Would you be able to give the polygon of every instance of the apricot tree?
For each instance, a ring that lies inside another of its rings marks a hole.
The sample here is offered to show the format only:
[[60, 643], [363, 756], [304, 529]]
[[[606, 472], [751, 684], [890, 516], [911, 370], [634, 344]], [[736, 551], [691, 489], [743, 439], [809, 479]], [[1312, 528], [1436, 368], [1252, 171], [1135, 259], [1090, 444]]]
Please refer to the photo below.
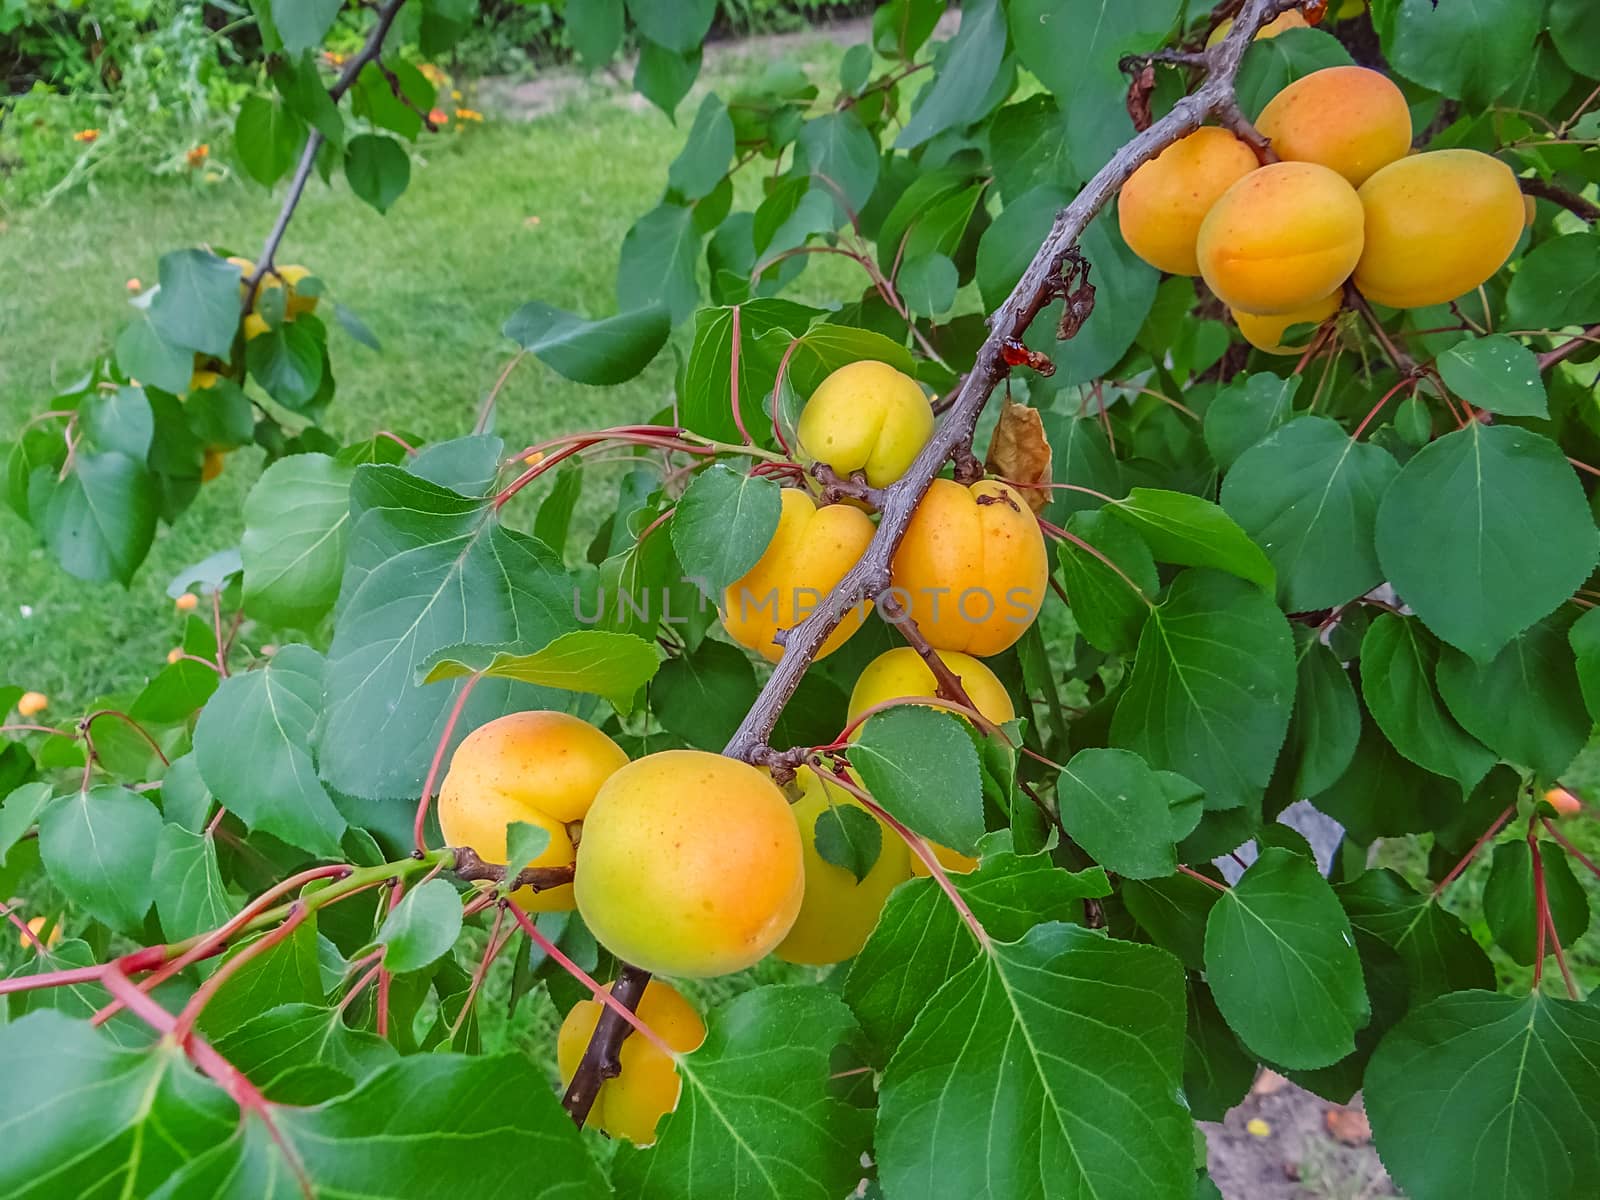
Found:
[[[174, 250], [107, 355], [14, 438], [5, 498], [73, 576], [124, 583], [229, 450], [257, 445], [270, 461], [217, 553], [173, 580], [186, 632], [141, 691], [64, 714], [22, 687], [1, 691], [0, 901], [9, 924], [0, 1063], [14, 1100], [0, 1120], [0, 1195], [197, 1197], [436, 1196], [1173, 1198], [1214, 1196], [1194, 1127], [1238, 1102], [1263, 1064], [1338, 1102], [1363, 1092], [1384, 1164], [1415, 1200], [1593, 1196], [1600, 1176], [1600, 1023], [1589, 929], [1599, 672], [1596, 349], [1600, 344], [1600, 23], [1585, 0], [1344, 0], [968, 0], [949, 39], [933, 43], [940, 3], [890, 0], [826, 86], [779, 65], [736, 93], [701, 97], [660, 196], [620, 246], [616, 315], [574, 315], [533, 299], [505, 321], [512, 357], [448, 442], [424, 445], [394, 429], [342, 446], [321, 425], [336, 396], [328, 321], [371, 339], [318, 276], [277, 262], [313, 172], [385, 210], [403, 193], [434, 87], [401, 48], [446, 49], [472, 12], [451, 0], [386, 0], [330, 79], [316, 55], [340, 6], [257, 3], [271, 86], [241, 111], [237, 152], [262, 183], [289, 179], [280, 216], [260, 251]], [[564, 6], [573, 46], [595, 64], [634, 48], [636, 88], [671, 115], [691, 91], [716, 4], [602, 0]], [[531, 441], [499, 389], [527, 361], [596, 388], [635, 377], [671, 340], [679, 364], [670, 402], [634, 423]], [[845, 260], [860, 286], [824, 308], [805, 269], [817, 254]], [[1298, 832], [1312, 808], [1341, 827], [1332, 855]], [[599, 529], [580, 539], [574, 511], [600, 488]]]

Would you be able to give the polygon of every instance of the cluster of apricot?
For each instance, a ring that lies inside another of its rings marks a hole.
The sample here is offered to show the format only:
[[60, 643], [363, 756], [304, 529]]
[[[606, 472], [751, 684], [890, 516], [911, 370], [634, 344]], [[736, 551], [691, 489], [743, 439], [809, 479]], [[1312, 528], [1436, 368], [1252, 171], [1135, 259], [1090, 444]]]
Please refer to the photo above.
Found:
[[[708, 977], [745, 969], [770, 953], [795, 963], [836, 964], [861, 950], [892, 890], [914, 873], [908, 845], [885, 829], [877, 861], [861, 876], [827, 861], [815, 846], [819, 819], [833, 806], [867, 807], [821, 772], [805, 766], [781, 786], [770, 773], [734, 759], [699, 750], [666, 750], [632, 761], [607, 734], [569, 714], [538, 710], [505, 716], [473, 731], [457, 748], [439, 795], [438, 812], [444, 839], [493, 861], [507, 860], [507, 824], [526, 821], [548, 832], [548, 845], [529, 867], [573, 866], [572, 884], [513, 892], [513, 901], [533, 911], [578, 909], [592, 935], [618, 958], [670, 979]], [[1002, 724], [1015, 715], [1005, 687], [975, 655], [994, 655], [1014, 643], [1032, 622], [1047, 583], [1046, 553], [1037, 522], [1026, 505], [1005, 483], [938, 480], [918, 508], [891, 566], [894, 591], [987, 722]], [[859, 506], [817, 503], [805, 489], [784, 489], [779, 525], [755, 567], [726, 591], [723, 619], [732, 639], [774, 661], [784, 652], [773, 636], [795, 624], [859, 560], [873, 534], [873, 521]], [[858, 472], [875, 487], [891, 484], [906, 471], [932, 433], [933, 417], [927, 397], [912, 379], [879, 362], [843, 366], [818, 388], [801, 417], [799, 434], [806, 451], [845, 477]], [[604, 1082], [588, 1121], [615, 1136], [649, 1143], [659, 1118], [676, 1105], [680, 1084], [673, 1060], [643, 1038], [624, 1042], [621, 1076]], [[893, 699], [937, 703], [938, 680], [917, 650], [903, 646], [880, 655], [859, 676], [849, 701], [848, 722]], [[674, 987], [656, 977], [644, 992], [639, 1015], [677, 1053], [694, 1050], [706, 1033], [699, 1017]], [[586, 1001], [570, 1011], [557, 1037], [560, 1071], [570, 1081], [600, 1014], [600, 1004]], [[834, 651], [862, 625], [864, 608], [834, 630], [817, 657]], [[971, 871], [976, 860], [939, 846], [932, 853], [950, 870]], [[996, 592], [1007, 596], [1007, 609], [961, 595]]]
[[1225, 129], [1203, 126], [1139, 168], [1121, 189], [1119, 227], [1129, 246], [1148, 263], [1171, 274], [1198, 275], [1231, 310], [1245, 339], [1266, 353], [1287, 354], [1303, 349], [1283, 342], [1291, 325], [1322, 322], [1338, 311], [1347, 279], [1365, 298], [1396, 309], [1447, 303], [1481, 285], [1503, 265], [1522, 235], [1526, 208], [1512, 169], [1490, 155], [1465, 148], [1413, 153], [1410, 111], [1400, 89], [1382, 73], [1353, 65], [1318, 70], [1289, 84], [1270, 100], [1255, 123], [1279, 161], [1261, 165], [1250, 146]]

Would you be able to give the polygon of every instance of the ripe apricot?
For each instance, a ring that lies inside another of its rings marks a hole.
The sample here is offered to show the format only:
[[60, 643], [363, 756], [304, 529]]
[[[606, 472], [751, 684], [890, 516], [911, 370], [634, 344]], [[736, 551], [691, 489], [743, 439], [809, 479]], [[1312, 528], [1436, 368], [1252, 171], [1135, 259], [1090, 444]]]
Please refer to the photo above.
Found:
[[245, 315], [243, 322], [243, 328], [247, 341], [263, 334], [270, 332], [271, 328], [265, 319], [253, 311]]
[[[1290, 9], [1266, 24], [1257, 32], [1252, 40], [1271, 39], [1292, 28], [1307, 28], [1310, 24], [1298, 9]], [[1223, 39], [1231, 29], [1234, 22], [1233, 18], [1227, 18], [1218, 24], [1207, 39], [1206, 46], [1210, 47]]]
[[27, 920], [26, 925], [28, 929], [34, 936], [30, 938], [19, 931], [17, 936], [23, 947], [37, 951], [36, 939], [42, 941], [46, 950], [53, 949], [62, 939], [62, 929], [59, 921], [54, 925], [47, 936], [43, 932], [47, 923], [47, 917], [37, 916]]
[[1335, 171], [1315, 163], [1279, 162], [1260, 168], [1233, 184], [1209, 211], [1201, 225], [1197, 247], [1201, 273], [1213, 292], [1233, 309], [1256, 315], [1282, 315], [1304, 310], [1340, 286], [1361, 256], [1363, 244], [1363, 206], [1349, 183]]
[[865, 359], [836, 369], [817, 387], [800, 414], [796, 430], [803, 452], [844, 476], [862, 470], [870, 486], [884, 487], [899, 479], [931, 436], [935, 422], [928, 398], [914, 379], [886, 363]]
[[[848, 720], [852, 722], [869, 708], [889, 700], [927, 697], [932, 705], [939, 706], [941, 702], [936, 699], [938, 681], [918, 652], [909, 647], [897, 647], [881, 654], [865, 667], [855, 683], [848, 704]], [[938, 651], [939, 657], [961, 681], [963, 688], [979, 712], [997, 726], [1016, 716], [1009, 694], [994, 673], [980, 660], [960, 652]]]
[[1155, 158], [1141, 165], [1122, 187], [1118, 201], [1118, 223], [1127, 246], [1152, 266], [1172, 274], [1195, 275], [1199, 273], [1196, 244], [1202, 221], [1213, 204], [1234, 183], [1259, 167], [1255, 152], [1231, 133], [1220, 128], [1204, 127], [1176, 142]]
[[201, 472], [201, 482], [206, 483], [212, 481], [222, 474], [225, 466], [226, 451], [216, 447], [206, 447], [204, 451]]
[[1411, 147], [1412, 127], [1409, 108], [1399, 88], [1381, 72], [1353, 65], [1324, 68], [1293, 81], [1270, 100], [1255, 122], [1259, 131], [1270, 139], [1272, 149], [1283, 160], [1312, 162], [1334, 169], [1356, 188], [1380, 168], [1405, 156]]
[[277, 275], [286, 289], [286, 302], [285, 315], [287, 320], [293, 320], [301, 314], [314, 311], [319, 297], [312, 295], [304, 295], [298, 292], [298, 285], [312, 274], [304, 265], [292, 264], [277, 268]]
[[1545, 792], [1543, 796], [1544, 802], [1554, 809], [1559, 817], [1568, 817], [1576, 814], [1582, 810], [1582, 802], [1570, 791], [1561, 787], [1553, 787]]
[[25, 718], [34, 716], [48, 708], [48, 698], [42, 693], [35, 691], [30, 691], [25, 693], [18, 699], [16, 707], [19, 714]]
[[[775, 663], [784, 651], [773, 639], [777, 631], [797, 626], [860, 558], [874, 534], [874, 525], [862, 510], [844, 504], [818, 506], [808, 493], [799, 489], [783, 489], [779, 524], [765, 552], [749, 572], [726, 589], [722, 613], [724, 626], [734, 640]], [[852, 610], [824, 642], [817, 659], [834, 651], [859, 629], [866, 616], [866, 605]]]
[[[676, 1108], [681, 1086], [674, 1061], [645, 1038], [635, 1035], [622, 1042], [619, 1057], [622, 1074], [601, 1084], [585, 1125], [640, 1145], [653, 1143], [659, 1118]], [[641, 1021], [673, 1049], [681, 1053], [693, 1052], [703, 1042], [706, 1030], [700, 1016], [675, 988], [654, 978], [646, 986], [636, 1010]], [[572, 1006], [557, 1034], [557, 1060], [563, 1088], [571, 1082], [604, 1008], [598, 1000], [583, 1000]]]
[[889, 895], [898, 884], [910, 877], [910, 854], [903, 839], [880, 823], [881, 841], [877, 860], [859, 883], [852, 871], [825, 861], [815, 846], [817, 821], [833, 807], [852, 807], [868, 812], [853, 795], [823, 779], [809, 767], [798, 768], [794, 784], [801, 794], [792, 808], [803, 841], [804, 895], [797, 917], [787, 937], [773, 950], [776, 957], [788, 962], [821, 965], [839, 962], [858, 953], [875, 926]]
[[208, 389], [215, 386], [222, 378], [218, 372], [206, 369], [197, 369], [192, 372], [188, 390], [190, 392]]
[[1354, 284], [1369, 299], [1394, 308], [1411, 308], [1446, 303], [1479, 286], [1503, 266], [1522, 234], [1525, 213], [1522, 194], [1511, 168], [1490, 155], [1467, 149], [1447, 149], [1412, 155], [1382, 168], [1363, 184], [1358, 195], [1365, 214], [1365, 246], [1355, 269]]
[[198, 596], [192, 592], [185, 592], [176, 597], [174, 604], [178, 612], [190, 612], [195, 610], [199, 604]]
[[706, 977], [742, 970], [763, 958], [790, 932], [805, 893], [802, 838], [787, 799], [767, 774], [742, 762], [704, 751], [670, 750], [646, 756], [620, 769], [603, 784], [585, 820], [575, 879], [576, 904], [593, 936], [622, 960], [667, 976]]
[[[574, 862], [573, 826], [582, 822], [603, 782], [629, 761], [624, 751], [602, 732], [574, 716], [554, 711], [525, 711], [498, 718], [474, 730], [456, 748], [438, 797], [438, 818], [447, 844], [471, 847], [487, 862], [506, 863], [506, 825], [519, 820], [548, 830], [550, 843], [542, 855], [515, 868], [562, 866]], [[524, 887], [512, 895], [526, 909], [541, 911], [567, 910], [575, 906], [571, 884], [536, 892]]]
[[1314, 304], [1296, 312], [1272, 316], [1255, 315], [1234, 310], [1233, 315], [1241, 333], [1250, 344], [1265, 353], [1279, 355], [1299, 354], [1306, 349], [1307, 342], [1292, 345], [1283, 343], [1284, 332], [1296, 324], [1319, 324], [1338, 311], [1342, 302], [1342, 292], [1337, 290]]
[[1042, 534], [1032, 511], [1009, 485], [988, 479], [966, 487], [949, 480], [935, 479], [915, 512], [891, 563], [891, 592], [906, 608], [929, 643], [937, 649], [987, 656], [999, 653], [1017, 641], [1037, 616], [1048, 580], [1048, 564]]

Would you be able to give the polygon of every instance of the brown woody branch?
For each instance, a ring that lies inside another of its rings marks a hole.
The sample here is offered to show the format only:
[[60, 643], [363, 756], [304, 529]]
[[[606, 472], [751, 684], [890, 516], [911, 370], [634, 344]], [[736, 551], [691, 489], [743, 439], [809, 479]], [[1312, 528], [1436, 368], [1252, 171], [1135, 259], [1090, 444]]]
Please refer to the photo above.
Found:
[[877, 609], [881, 616], [900, 632], [910, 646], [923, 660], [936, 680], [935, 697], [958, 703], [977, 712], [977, 707], [965, 689], [960, 677], [951, 668], [926, 639], [910, 613], [892, 591], [886, 591], [879, 599]]
[[821, 499], [824, 504], [832, 504], [846, 498], [858, 500], [875, 509], [880, 507], [884, 490], [869, 485], [861, 472], [854, 472], [849, 476], [841, 476], [827, 464], [819, 461], [811, 467], [810, 474], [823, 484]]
[[[580, 1129], [585, 1124], [602, 1084], [620, 1074], [620, 1048], [632, 1027], [610, 1007], [604, 1007], [572, 1080], [561, 1102]], [[636, 1012], [650, 978], [649, 973], [637, 967], [620, 963], [620, 970], [611, 989], [612, 996], [631, 1012]]]
[[1542, 372], [1565, 360], [1587, 347], [1592, 347], [1600, 343], [1600, 323], [1588, 327], [1581, 333], [1538, 356], [1538, 369]]
[[1600, 206], [1574, 192], [1553, 183], [1533, 178], [1519, 178], [1518, 182], [1523, 194], [1552, 201], [1585, 221], [1592, 223], [1600, 220]]
[[[505, 879], [507, 869], [504, 865], [486, 862], [471, 847], [454, 847], [449, 851], [454, 857], [454, 874], [463, 881], [489, 880], [498, 883]], [[511, 890], [526, 888], [539, 892], [572, 883], [575, 872], [574, 865], [569, 864], [555, 867], [528, 867], [519, 872], [511, 884]]]

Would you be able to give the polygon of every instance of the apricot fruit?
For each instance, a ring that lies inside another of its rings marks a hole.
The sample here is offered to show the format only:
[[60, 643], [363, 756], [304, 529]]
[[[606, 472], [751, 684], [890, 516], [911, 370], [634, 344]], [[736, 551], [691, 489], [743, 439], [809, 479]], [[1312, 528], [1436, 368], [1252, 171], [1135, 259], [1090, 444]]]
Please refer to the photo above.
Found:
[[1265, 353], [1277, 355], [1299, 354], [1304, 351], [1308, 343], [1286, 344], [1283, 339], [1287, 329], [1298, 324], [1320, 324], [1339, 310], [1342, 303], [1342, 291], [1336, 290], [1314, 304], [1296, 312], [1270, 316], [1249, 314], [1235, 310], [1233, 315], [1241, 333], [1251, 345]]
[[929, 399], [914, 379], [886, 363], [866, 359], [836, 369], [816, 388], [800, 414], [796, 431], [804, 453], [826, 464], [842, 477], [861, 470], [870, 486], [886, 487], [900, 478], [932, 435], [934, 418]]
[[[658, 1120], [677, 1106], [681, 1084], [674, 1061], [648, 1040], [634, 1034], [623, 1041], [619, 1055], [621, 1075], [602, 1082], [585, 1125], [640, 1145], [653, 1143]], [[700, 1047], [707, 1030], [700, 1016], [675, 988], [654, 978], [646, 986], [635, 1011], [642, 1022], [674, 1050], [686, 1054]], [[563, 1088], [572, 1081], [605, 1006], [599, 1000], [583, 1000], [572, 1006], [557, 1033], [557, 1061]]]
[[1141, 165], [1122, 187], [1118, 201], [1118, 223], [1125, 242], [1136, 254], [1155, 268], [1174, 274], [1195, 275], [1199, 273], [1196, 244], [1202, 221], [1213, 204], [1234, 183], [1259, 167], [1255, 152], [1231, 133], [1220, 128], [1204, 127], [1174, 143], [1155, 158]]
[[795, 921], [788, 935], [774, 950], [775, 957], [793, 963], [824, 965], [840, 962], [858, 953], [872, 931], [892, 890], [911, 875], [910, 853], [903, 839], [880, 823], [881, 841], [877, 860], [859, 882], [851, 871], [824, 860], [815, 845], [817, 821], [832, 808], [852, 807], [869, 812], [852, 794], [828, 782], [809, 767], [798, 767], [793, 787], [801, 796], [791, 807], [803, 841], [804, 895]]
[[1412, 308], [1446, 303], [1476, 288], [1501, 268], [1515, 247], [1524, 229], [1525, 208], [1516, 177], [1508, 166], [1492, 156], [1468, 148], [1424, 152], [1401, 159], [1377, 171], [1362, 186], [1358, 195], [1365, 214], [1365, 244], [1354, 273], [1355, 286], [1369, 299], [1394, 308]]
[[59, 921], [52, 927], [47, 936], [44, 931], [48, 921], [45, 916], [37, 916], [27, 920], [26, 927], [34, 936], [30, 938], [19, 931], [18, 938], [25, 949], [38, 950], [35, 939], [42, 942], [45, 950], [53, 949], [62, 939], [62, 931]]
[[1582, 809], [1582, 802], [1570, 791], [1561, 787], [1554, 787], [1544, 792], [1543, 799], [1556, 813], [1560, 817], [1568, 817], [1579, 813]]
[[604, 782], [584, 823], [575, 879], [576, 904], [593, 936], [622, 960], [667, 976], [708, 977], [740, 970], [762, 959], [787, 935], [798, 914], [804, 891], [804, 861], [801, 834], [786, 797], [766, 773], [736, 760], [705, 751], [669, 750], [646, 756], [623, 767]]
[[[1260, 28], [1252, 40], [1258, 40], [1274, 38], [1292, 28], [1307, 28], [1310, 24], [1298, 9], [1290, 9]], [[1218, 24], [1208, 37], [1206, 43], [1207, 47], [1213, 46], [1224, 38], [1234, 25], [1234, 18], [1227, 18]]]
[[243, 329], [247, 341], [263, 334], [270, 332], [271, 328], [265, 319], [253, 311], [245, 315], [243, 322]]
[[[778, 630], [797, 626], [860, 558], [874, 534], [874, 525], [863, 511], [845, 504], [818, 506], [808, 493], [799, 489], [783, 489], [779, 523], [763, 555], [750, 570], [725, 590], [722, 617], [726, 630], [735, 641], [776, 663], [784, 650], [774, 639]], [[853, 609], [828, 637], [816, 657], [822, 658], [842, 645], [862, 626], [868, 607], [863, 605]]]
[[18, 700], [16, 706], [18, 713], [25, 718], [32, 717], [45, 710], [48, 706], [48, 698], [42, 693], [35, 691], [27, 691]]
[[[864, 712], [876, 705], [894, 699], [925, 698], [936, 708], [943, 702], [936, 698], [938, 681], [919, 653], [910, 647], [897, 647], [881, 654], [865, 667], [857, 679], [848, 703], [848, 721], [853, 722]], [[994, 673], [980, 660], [959, 652], [937, 651], [940, 658], [960, 680], [964, 689], [978, 711], [993, 724], [1001, 725], [1016, 715], [1009, 694]]]
[[207, 446], [204, 450], [200, 477], [203, 484], [217, 479], [224, 471], [227, 451], [219, 448]]
[[[943, 867], [947, 874], [966, 874], [976, 869], [979, 864], [978, 858], [963, 854], [929, 840], [928, 844], [937, 862]], [[932, 874], [920, 856], [911, 854], [911, 869], [914, 877], [927, 877]]]
[[208, 389], [214, 387], [221, 379], [220, 373], [209, 369], [198, 369], [192, 372], [188, 390], [190, 392]]
[[1035, 516], [1015, 490], [1005, 483], [988, 479], [966, 487], [951, 480], [935, 479], [911, 518], [904, 537], [891, 562], [891, 594], [901, 602], [933, 648], [983, 657], [999, 653], [1016, 642], [1037, 617], [1048, 581], [1048, 562], [1042, 534]]
[[1324, 68], [1292, 82], [1270, 100], [1255, 122], [1259, 131], [1270, 139], [1272, 149], [1282, 160], [1318, 163], [1337, 172], [1357, 188], [1378, 169], [1407, 155], [1411, 145], [1412, 127], [1409, 108], [1399, 88], [1381, 72], [1353, 65]]
[[184, 592], [175, 598], [174, 604], [177, 611], [181, 613], [192, 612], [198, 607], [198, 596], [192, 592]]
[[1355, 267], [1363, 248], [1363, 206], [1352, 186], [1336, 171], [1313, 162], [1278, 162], [1260, 168], [1234, 183], [1218, 200], [1202, 221], [1197, 247], [1201, 273], [1209, 287], [1228, 307], [1254, 315], [1284, 315], [1307, 309], [1338, 288]]
[[[447, 845], [472, 847], [486, 862], [507, 863], [506, 829], [510, 823], [521, 821], [544, 828], [551, 835], [548, 847], [538, 858], [514, 866], [554, 867], [573, 863], [575, 852], [574, 828], [583, 821], [604, 781], [629, 762], [624, 751], [604, 733], [576, 717], [564, 713], [538, 710], [514, 713], [489, 722], [469, 734], [455, 750], [438, 798], [438, 818]], [[568, 910], [574, 906], [573, 887], [569, 884], [546, 890], [517, 889], [512, 898], [526, 909], [537, 911]]]
[[286, 298], [285, 315], [287, 320], [293, 320], [302, 314], [314, 311], [317, 305], [318, 297], [313, 295], [303, 295], [297, 289], [299, 284], [311, 275], [310, 269], [302, 265], [292, 264], [277, 269], [276, 274], [286, 289]]

